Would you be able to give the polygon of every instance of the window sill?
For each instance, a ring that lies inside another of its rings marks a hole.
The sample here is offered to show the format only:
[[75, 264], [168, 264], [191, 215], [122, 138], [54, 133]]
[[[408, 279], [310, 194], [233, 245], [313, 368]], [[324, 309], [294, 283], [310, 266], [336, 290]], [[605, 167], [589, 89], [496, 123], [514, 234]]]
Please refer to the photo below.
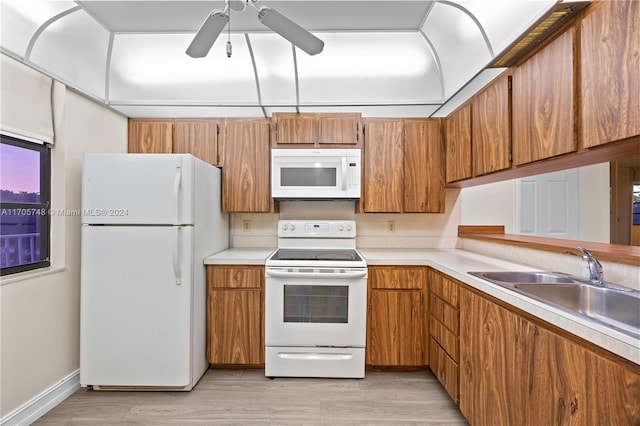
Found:
[[21, 281], [28, 280], [47, 275], [58, 273], [64, 271], [66, 268], [63, 266], [52, 266], [50, 267], [17, 273], [0, 277], [0, 286], [6, 285]]
[[582, 256], [582, 254], [576, 247], [580, 246], [585, 248], [592, 252], [599, 260], [632, 265], [636, 266], [640, 265], [640, 247], [612, 244], [579, 241], [509, 234], [504, 234], [504, 226], [458, 226], [458, 237], [478, 240], [507, 245], [523, 247], [545, 251]]

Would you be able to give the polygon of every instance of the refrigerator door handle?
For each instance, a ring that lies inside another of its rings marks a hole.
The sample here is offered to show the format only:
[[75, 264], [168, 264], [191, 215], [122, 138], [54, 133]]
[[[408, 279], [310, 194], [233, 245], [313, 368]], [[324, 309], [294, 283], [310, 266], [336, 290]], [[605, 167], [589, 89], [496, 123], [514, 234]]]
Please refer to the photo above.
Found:
[[174, 198], [175, 216], [175, 220], [174, 225], [180, 225], [179, 219], [180, 220], [179, 210], [180, 202], [180, 189], [182, 177], [181, 170], [181, 166], [177, 165], [176, 168], [176, 172], [174, 180], [173, 194]]
[[176, 285], [181, 285], [181, 276], [182, 274], [180, 261], [181, 259], [181, 235], [180, 231], [181, 227], [175, 227], [176, 237], [173, 254], [173, 263], [174, 273], [176, 281]]

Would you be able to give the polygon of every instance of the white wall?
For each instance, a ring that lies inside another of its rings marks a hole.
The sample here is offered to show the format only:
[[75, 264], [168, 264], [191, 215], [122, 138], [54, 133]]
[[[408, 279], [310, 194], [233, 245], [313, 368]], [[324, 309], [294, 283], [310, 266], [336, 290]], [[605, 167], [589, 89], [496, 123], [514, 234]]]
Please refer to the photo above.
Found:
[[3, 278], [0, 288], [0, 413], [1, 418], [23, 406], [47, 389], [79, 369], [80, 254], [80, 217], [72, 214], [80, 211], [80, 197], [82, 157], [85, 152], [127, 152], [127, 119], [67, 89], [64, 103], [63, 129], [56, 129], [56, 144], [52, 151], [52, 210], [67, 210], [70, 215], [60, 214], [52, 217], [51, 273], [42, 275], [31, 272], [23, 273], [21, 278], [10, 276]]
[[[516, 197], [516, 179], [507, 181], [476, 186], [462, 189], [461, 196], [461, 225], [505, 225], [505, 233], [516, 234], [515, 217]], [[609, 162], [579, 168], [579, 174], [580, 234], [579, 240], [584, 241], [609, 243], [610, 238], [609, 219]]]
[[505, 233], [515, 233], [515, 205], [516, 201], [515, 196], [515, 180], [508, 180], [510, 181], [499, 182], [461, 189], [461, 224], [466, 225], [505, 225]]

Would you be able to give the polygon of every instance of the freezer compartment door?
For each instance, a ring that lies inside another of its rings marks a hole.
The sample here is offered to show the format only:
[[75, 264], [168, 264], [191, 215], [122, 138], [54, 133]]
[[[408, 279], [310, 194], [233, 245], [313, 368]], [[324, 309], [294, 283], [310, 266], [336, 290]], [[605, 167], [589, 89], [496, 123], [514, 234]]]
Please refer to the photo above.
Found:
[[191, 249], [193, 238], [193, 227], [149, 227], [85, 226], [82, 230], [80, 381], [82, 385], [176, 387], [187, 386], [192, 382], [191, 352], [192, 342], [192, 266]]
[[91, 224], [141, 224], [164, 225], [186, 225], [194, 223], [194, 196], [193, 167], [194, 157], [187, 154], [86, 154], [84, 158], [82, 186], [82, 223]]

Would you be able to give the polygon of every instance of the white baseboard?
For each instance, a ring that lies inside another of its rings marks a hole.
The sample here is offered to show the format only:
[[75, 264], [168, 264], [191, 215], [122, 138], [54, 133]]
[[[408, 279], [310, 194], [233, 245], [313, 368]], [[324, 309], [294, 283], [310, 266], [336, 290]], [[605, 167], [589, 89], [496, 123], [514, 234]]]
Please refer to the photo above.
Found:
[[79, 376], [79, 370], [76, 370], [56, 384], [47, 389], [29, 401], [5, 416], [0, 421], [0, 426], [29, 425], [34, 422], [75, 392], [80, 389]]

